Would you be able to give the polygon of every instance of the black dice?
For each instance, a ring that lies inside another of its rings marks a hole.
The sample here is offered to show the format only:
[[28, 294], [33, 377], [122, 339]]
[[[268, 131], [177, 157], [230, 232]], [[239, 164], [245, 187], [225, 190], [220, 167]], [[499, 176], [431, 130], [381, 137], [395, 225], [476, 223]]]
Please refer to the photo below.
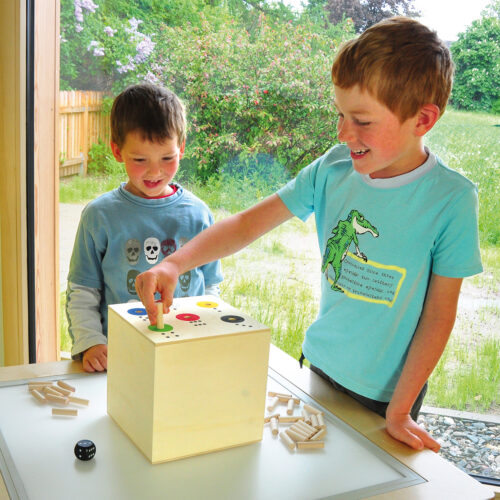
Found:
[[75, 456], [80, 460], [85, 461], [91, 460], [95, 455], [96, 451], [96, 447], [94, 443], [89, 440], [85, 439], [77, 442], [74, 449]]

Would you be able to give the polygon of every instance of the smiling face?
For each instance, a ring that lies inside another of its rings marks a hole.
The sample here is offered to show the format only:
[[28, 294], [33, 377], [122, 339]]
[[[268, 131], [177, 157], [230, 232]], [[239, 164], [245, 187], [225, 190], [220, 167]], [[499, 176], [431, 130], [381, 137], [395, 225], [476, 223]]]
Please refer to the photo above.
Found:
[[111, 149], [116, 160], [124, 163], [129, 180], [125, 187], [130, 193], [143, 198], [150, 198], [166, 196], [172, 193], [171, 183], [178, 169], [180, 160], [183, 156], [185, 144], [179, 146], [176, 137], [171, 139], [167, 138], [160, 142], [152, 142], [144, 139], [138, 131], [128, 133], [124, 144], [120, 147], [115, 143], [111, 142]]
[[[339, 114], [337, 127], [339, 140], [346, 143], [350, 150], [354, 169], [361, 174], [368, 174], [373, 178], [385, 178], [397, 176], [413, 170], [425, 162], [427, 156], [425, 152], [422, 140], [422, 136], [434, 123], [430, 124], [429, 117], [424, 110], [401, 123], [398, 117], [369, 93], [361, 90], [357, 85], [348, 89], [335, 86], [335, 105]], [[425, 127], [425, 122], [429, 123], [430, 127]]]

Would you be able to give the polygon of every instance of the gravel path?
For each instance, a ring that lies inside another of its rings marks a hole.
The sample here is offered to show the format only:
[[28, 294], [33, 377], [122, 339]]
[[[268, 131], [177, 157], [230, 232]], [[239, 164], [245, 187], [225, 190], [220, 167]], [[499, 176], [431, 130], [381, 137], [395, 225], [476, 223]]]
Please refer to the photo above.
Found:
[[441, 445], [440, 456], [451, 462], [466, 473], [500, 479], [500, 421], [484, 421], [466, 418], [453, 417], [430, 413], [421, 412], [418, 422], [424, 426]]

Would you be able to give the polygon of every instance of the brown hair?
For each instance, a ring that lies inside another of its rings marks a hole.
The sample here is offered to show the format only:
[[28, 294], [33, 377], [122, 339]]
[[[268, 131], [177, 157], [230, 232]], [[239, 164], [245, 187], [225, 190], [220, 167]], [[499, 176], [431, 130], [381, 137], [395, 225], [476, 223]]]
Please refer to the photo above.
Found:
[[114, 99], [111, 114], [111, 140], [121, 147], [125, 142], [128, 132], [138, 132], [142, 134], [143, 138], [152, 141], [162, 141], [167, 138], [171, 139], [176, 136], [179, 146], [184, 142], [186, 135], [186, 119], [184, 106], [178, 97], [171, 91], [162, 87], [147, 83], [129, 86]]
[[431, 103], [439, 106], [441, 116], [445, 109], [452, 87], [454, 66], [448, 49], [438, 37], [436, 33], [415, 20], [403, 17], [393, 17], [382, 21], [372, 26], [357, 38], [349, 41], [341, 46], [332, 67], [332, 80], [335, 85], [342, 88], [350, 88], [358, 84], [361, 90], [366, 90], [398, 116], [401, 122], [415, 115], [423, 105]]

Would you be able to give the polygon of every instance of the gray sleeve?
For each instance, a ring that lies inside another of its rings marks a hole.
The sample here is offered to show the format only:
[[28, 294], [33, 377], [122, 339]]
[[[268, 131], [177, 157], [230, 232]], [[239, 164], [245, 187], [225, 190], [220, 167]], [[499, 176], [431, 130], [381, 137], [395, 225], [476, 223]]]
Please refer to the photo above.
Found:
[[211, 285], [207, 285], [205, 288], [205, 294], [210, 295], [212, 295], [218, 297], [220, 296], [220, 288], [218, 284], [215, 284]]
[[73, 359], [81, 359], [82, 353], [91, 347], [98, 344], [107, 344], [107, 339], [102, 330], [101, 316], [99, 307], [101, 296], [99, 289], [84, 286], [69, 282], [66, 295], [66, 313], [68, 320], [68, 327], [70, 336], [73, 341], [73, 345], [71, 353]]

